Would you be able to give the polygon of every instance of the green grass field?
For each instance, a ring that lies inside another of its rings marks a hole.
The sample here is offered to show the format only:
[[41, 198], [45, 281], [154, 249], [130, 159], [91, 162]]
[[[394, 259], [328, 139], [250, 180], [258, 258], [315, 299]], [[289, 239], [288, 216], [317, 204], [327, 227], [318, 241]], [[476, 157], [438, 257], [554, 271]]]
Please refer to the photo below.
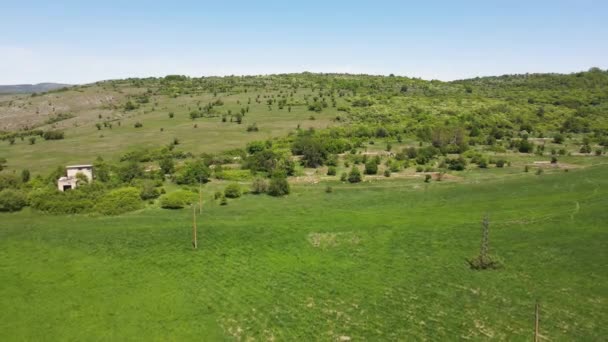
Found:
[[[151, 208], [118, 217], [52, 216], [29, 211], [0, 215], [0, 339], [4, 341], [39, 340], [348, 340], [454, 340], [461, 339], [530, 340], [533, 334], [535, 301], [541, 304], [541, 335], [552, 341], [598, 341], [608, 336], [608, 224], [608, 166], [601, 165], [535, 176], [532, 172], [476, 182], [433, 182], [427, 185], [417, 178], [351, 185], [332, 183], [334, 193], [324, 193], [327, 183], [294, 186], [292, 195], [284, 198], [247, 195], [222, 207], [208, 199], [199, 222], [199, 250], [193, 251], [190, 245], [190, 212]], [[503, 260], [504, 268], [490, 271], [471, 271], [464, 260], [478, 253], [482, 214], [491, 215], [491, 252]], [[204, 187], [209, 198], [213, 182]]]

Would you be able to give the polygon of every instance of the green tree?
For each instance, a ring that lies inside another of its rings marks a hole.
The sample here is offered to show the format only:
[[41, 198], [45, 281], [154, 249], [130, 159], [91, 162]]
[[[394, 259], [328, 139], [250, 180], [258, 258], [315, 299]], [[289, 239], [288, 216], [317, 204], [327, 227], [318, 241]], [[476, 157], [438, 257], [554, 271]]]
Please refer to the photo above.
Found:
[[327, 158], [328, 153], [323, 143], [318, 139], [306, 133], [306, 135], [300, 136], [295, 140], [292, 146], [292, 152], [295, 154], [302, 155], [302, 160], [305, 166], [315, 168], [324, 164]]
[[103, 182], [108, 182], [110, 179], [110, 167], [104, 161], [102, 157], [98, 156], [95, 161], [93, 165], [94, 175], [95, 179], [100, 181]]
[[290, 193], [290, 187], [285, 174], [281, 172], [277, 172], [279, 173], [275, 173], [271, 179], [268, 190], [268, 194], [272, 196], [282, 196], [286, 195]]
[[362, 181], [362, 177], [360, 172], [358, 168], [355, 166], [353, 166], [348, 176], [348, 181], [351, 183], [357, 183]]
[[373, 175], [377, 174], [378, 170], [378, 166], [375, 159], [371, 159], [367, 161], [365, 165], [365, 174], [369, 175]]
[[27, 183], [30, 179], [30, 171], [27, 169], [23, 169], [21, 173], [21, 179], [23, 183]]
[[125, 163], [118, 168], [118, 176], [120, 180], [124, 183], [129, 183], [133, 180], [137, 178], [141, 178], [143, 176], [144, 172], [143, 168], [135, 161], [132, 161]]
[[140, 190], [132, 187], [121, 188], [115, 189], [103, 196], [95, 206], [95, 210], [105, 215], [116, 215], [139, 209], [142, 207], [142, 203], [140, 199]]
[[200, 182], [207, 183], [211, 174], [209, 167], [201, 160], [197, 159], [198, 160], [189, 161], [185, 163], [185, 165], [174, 174], [174, 179], [177, 184], [196, 184]]
[[172, 174], [175, 170], [173, 158], [171, 156], [167, 155], [168, 156], [165, 156], [159, 160], [159, 166], [163, 174]]
[[558, 133], [553, 136], [553, 142], [557, 144], [562, 144], [564, 142], [565, 138], [563, 134], [559, 133]]
[[24, 193], [18, 190], [10, 189], [5, 189], [0, 192], [0, 212], [12, 212], [20, 210], [27, 205], [27, 201], [26, 197]]
[[268, 188], [268, 181], [265, 179], [261, 177], [257, 177], [253, 180], [251, 188], [253, 194], [259, 194], [267, 192]]
[[235, 183], [230, 183], [232, 184], [227, 185], [225, 189], [224, 190], [224, 196], [228, 198], [237, 198], [241, 196], [241, 189], [239, 184]]
[[154, 199], [160, 196], [160, 192], [156, 187], [154, 182], [150, 180], [145, 180], [147, 181], [142, 182], [140, 189], [140, 198], [143, 200], [149, 200]]

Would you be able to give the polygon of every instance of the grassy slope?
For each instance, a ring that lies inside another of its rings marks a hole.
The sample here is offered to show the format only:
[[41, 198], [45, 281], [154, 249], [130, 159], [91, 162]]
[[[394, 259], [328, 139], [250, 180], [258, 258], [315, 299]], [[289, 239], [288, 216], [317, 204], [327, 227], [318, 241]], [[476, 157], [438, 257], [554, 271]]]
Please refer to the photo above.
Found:
[[[46, 101], [65, 101], [65, 107], [74, 108], [74, 118], [57, 123], [57, 127], [66, 131], [66, 140], [45, 141], [38, 137], [35, 145], [30, 145], [27, 139], [23, 141], [19, 140], [12, 146], [5, 141], [0, 142], [0, 155], [8, 160], [8, 168], [15, 170], [28, 168], [36, 173], [40, 170], [45, 172], [57, 166], [69, 164], [91, 163], [98, 154], [105, 158], [116, 159], [127, 151], [142, 147], [159, 147], [169, 144], [175, 136], [180, 139], [181, 144], [178, 148], [188, 152], [197, 153], [205, 152], [210, 153], [219, 152], [235, 148], [243, 148], [248, 141], [284, 136], [300, 124], [302, 128], [314, 127], [325, 128], [338, 113], [335, 108], [330, 107], [319, 113], [308, 111], [306, 106], [295, 106], [290, 113], [287, 108], [279, 110], [275, 104], [270, 112], [263, 95], [279, 93], [266, 91], [242, 93], [234, 95], [218, 95], [226, 105], [216, 108], [223, 113], [231, 110], [234, 115], [243, 107], [247, 106], [248, 98], [252, 98], [249, 111], [241, 124], [227, 122], [222, 124], [220, 117], [191, 120], [189, 114], [199, 100], [203, 106], [214, 99], [213, 94], [173, 98], [161, 95], [152, 97], [149, 103], [136, 110], [125, 113], [121, 110], [102, 110], [103, 101], [82, 102], [87, 99], [107, 96], [116, 98], [114, 104], [122, 106], [126, 102], [124, 95], [101, 89], [96, 85], [84, 89], [82, 93], [75, 91], [69, 91], [58, 94], [53, 93], [30, 99], [25, 99], [23, 105], [27, 106], [28, 101], [34, 102], [31, 111], [39, 105], [49, 106]], [[103, 121], [97, 118], [100, 113], [104, 119], [121, 120], [121, 127], [114, 121], [112, 129], [104, 128], [99, 132], [94, 124]], [[142, 88], [126, 88], [123, 93], [133, 94], [142, 93]], [[260, 132], [246, 132], [247, 125], [257, 123]], [[303, 89], [298, 91], [295, 98], [300, 99], [311, 91]], [[143, 128], [134, 128], [134, 122], [143, 122]], [[259, 93], [262, 103], [258, 104], [254, 100]], [[176, 117], [169, 119], [168, 112], [174, 112]], [[157, 108], [151, 112], [155, 102], [159, 102]], [[0, 112], [8, 110], [0, 105]], [[309, 120], [311, 115], [315, 115], [315, 120]], [[46, 124], [43, 129], [52, 126]]]
[[[518, 340], [530, 339], [533, 329], [534, 300], [542, 301], [542, 334], [553, 340], [599, 340], [606, 336], [607, 307], [608, 213], [608, 166], [598, 166], [539, 176], [531, 174], [473, 184], [437, 183], [426, 185], [420, 181], [388, 181], [392, 191], [377, 185], [335, 185], [333, 194], [325, 194], [321, 185], [296, 187], [294, 194], [282, 199], [251, 195], [231, 202], [226, 208], [207, 203], [200, 233], [200, 250], [189, 249], [189, 212], [150, 209], [114, 218], [47, 216], [27, 211], [0, 217], [0, 339], [5, 340], [117, 340], [148, 340], [221, 339], [235, 337], [278, 338], [282, 340], [333, 340], [344, 335], [358, 340], [487, 338]], [[469, 270], [463, 259], [474, 255], [479, 246], [480, 218], [485, 211], [491, 213], [491, 249], [504, 260], [506, 267], [498, 271], [478, 272]], [[310, 238], [322, 244], [316, 248]]]

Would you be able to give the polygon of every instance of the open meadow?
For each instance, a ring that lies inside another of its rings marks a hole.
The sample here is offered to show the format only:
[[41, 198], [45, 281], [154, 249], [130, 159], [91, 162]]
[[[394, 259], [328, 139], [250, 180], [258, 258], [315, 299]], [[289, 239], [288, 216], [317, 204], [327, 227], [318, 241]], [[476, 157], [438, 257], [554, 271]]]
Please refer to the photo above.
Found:
[[[249, 194], [220, 207], [212, 198], [213, 181], [204, 186], [205, 202], [199, 221], [199, 249], [191, 248], [191, 210], [163, 210], [153, 206], [117, 217], [91, 215], [53, 216], [29, 210], [0, 216], [0, 337], [1, 341], [24, 340], [362, 340], [530, 340], [534, 330], [534, 306], [537, 300], [541, 306], [541, 335], [550, 340], [598, 341], [607, 336], [608, 262], [608, 166], [600, 165], [540, 175], [528, 173], [475, 181], [425, 183], [419, 180], [392, 180], [359, 184], [327, 183], [293, 186], [291, 195], [281, 198]], [[504, 266], [490, 271], [473, 271], [464, 260], [478, 254], [481, 231], [480, 219], [487, 213], [490, 219], [490, 250]], [[331, 194], [323, 191], [327, 184], [334, 185]]]

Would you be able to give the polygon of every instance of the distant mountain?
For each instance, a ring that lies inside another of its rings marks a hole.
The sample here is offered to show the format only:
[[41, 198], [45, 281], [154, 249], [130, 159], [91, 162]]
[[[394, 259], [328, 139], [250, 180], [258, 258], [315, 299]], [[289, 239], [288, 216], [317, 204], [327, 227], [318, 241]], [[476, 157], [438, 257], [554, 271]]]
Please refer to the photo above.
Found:
[[44, 92], [65, 87], [71, 86], [67, 84], [51, 83], [40, 83], [38, 84], [31, 84], [9, 85], [0, 85], [0, 94], [8, 94], [31, 93]]

